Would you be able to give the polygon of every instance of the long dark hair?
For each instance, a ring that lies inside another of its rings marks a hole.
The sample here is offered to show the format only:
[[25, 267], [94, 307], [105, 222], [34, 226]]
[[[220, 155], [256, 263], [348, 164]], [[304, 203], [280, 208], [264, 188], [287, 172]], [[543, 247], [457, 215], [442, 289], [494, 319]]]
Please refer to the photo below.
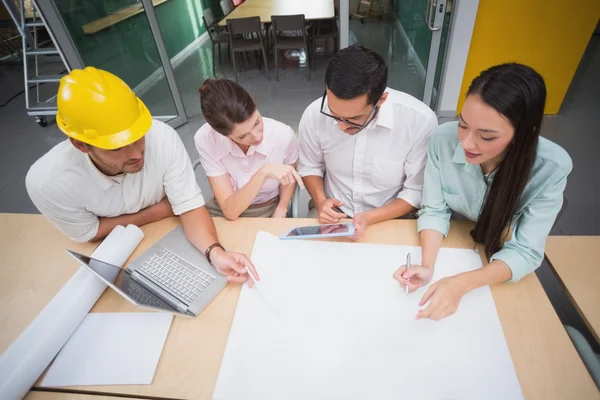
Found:
[[479, 95], [484, 102], [510, 121], [514, 129], [514, 138], [508, 146], [504, 159], [497, 168], [493, 182], [488, 189], [483, 206], [471, 235], [476, 242], [484, 244], [485, 253], [488, 259], [501, 248], [516, 210], [517, 206], [528, 180], [535, 160], [546, 97], [546, 89], [543, 77], [530, 67], [515, 63], [508, 63], [492, 67], [482, 72], [470, 85], [467, 95]]
[[247, 121], [253, 114], [257, 108], [255, 103], [250, 94], [240, 85], [232, 81], [225, 79], [206, 79], [199, 90], [200, 96], [201, 110], [206, 121], [214, 130], [226, 136], [232, 133], [234, 125]]

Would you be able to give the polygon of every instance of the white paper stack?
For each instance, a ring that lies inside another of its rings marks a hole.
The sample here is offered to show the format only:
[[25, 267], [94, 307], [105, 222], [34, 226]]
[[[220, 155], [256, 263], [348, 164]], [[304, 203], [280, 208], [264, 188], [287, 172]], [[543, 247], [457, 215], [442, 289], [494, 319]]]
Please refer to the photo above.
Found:
[[89, 313], [61, 350], [44, 378], [41, 386], [46, 387], [97, 385], [132, 385], [151, 384], [173, 319], [173, 314], [154, 312], [141, 312], [137, 313]]
[[[257, 290], [244, 286], [240, 296], [213, 397], [219, 400], [239, 400], [250, 399], [273, 400], [337, 399], [350, 400], [376, 399], [381, 400], [415, 399], [422, 400], [517, 400], [523, 397], [489, 287], [482, 287], [465, 295], [456, 314], [440, 321], [416, 320], [420, 300], [427, 287], [406, 296], [392, 276], [410, 251], [414, 265], [421, 260], [420, 248], [414, 247], [314, 241], [282, 241], [266, 232], [258, 232], [251, 259], [261, 275], [260, 290], [277, 309], [277, 314], [266, 304]], [[432, 281], [481, 267], [480, 257], [472, 249], [441, 249]]]

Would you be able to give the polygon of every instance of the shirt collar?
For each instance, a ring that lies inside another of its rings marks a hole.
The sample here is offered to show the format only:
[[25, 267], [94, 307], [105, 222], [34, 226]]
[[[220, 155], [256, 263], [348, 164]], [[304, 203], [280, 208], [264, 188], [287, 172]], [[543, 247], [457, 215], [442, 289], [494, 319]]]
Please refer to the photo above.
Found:
[[238, 158], [245, 158], [252, 155], [257, 152], [267, 157], [271, 149], [271, 140], [269, 140], [270, 134], [265, 123], [263, 133], [263, 141], [257, 146], [250, 146], [246, 154], [241, 149], [235, 142], [226, 136], [221, 134], [213, 129], [212, 132], [214, 141], [215, 139], [216, 149], [215, 160], [219, 161], [230, 154]]
[[455, 150], [452, 158], [452, 162], [458, 164], [463, 164], [466, 171], [472, 175], [484, 180], [486, 180], [489, 184], [494, 177], [497, 169], [486, 175], [484, 175], [480, 165], [473, 165], [468, 163], [463, 149], [461, 143], [459, 142]]
[[87, 153], [84, 156], [86, 166], [88, 170], [91, 179], [101, 190], [105, 191], [112, 187], [115, 184], [121, 184], [124, 178], [124, 175], [119, 175], [110, 177], [104, 174], [96, 167], [91, 159]]
[[452, 160], [453, 163], [464, 164], [468, 164], [466, 160], [466, 157], [464, 151], [460, 142], [459, 141], [453, 155]]
[[394, 120], [393, 107], [392, 105], [388, 100], [381, 105], [375, 120], [376, 125], [384, 127], [388, 129], [393, 130], [394, 126]]
[[270, 133], [267, 128], [265, 123], [263, 126], [263, 141], [257, 146], [250, 146], [250, 147], [247, 153], [248, 156], [256, 152], [261, 154], [267, 157], [272, 148], [271, 144], [272, 140], [269, 140]]

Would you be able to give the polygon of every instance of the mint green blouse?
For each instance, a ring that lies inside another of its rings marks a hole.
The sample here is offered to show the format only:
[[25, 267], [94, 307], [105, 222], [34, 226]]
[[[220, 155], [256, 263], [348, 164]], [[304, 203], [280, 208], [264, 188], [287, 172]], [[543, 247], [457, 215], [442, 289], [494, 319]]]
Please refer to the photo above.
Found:
[[[556, 144], [540, 136], [536, 157], [529, 181], [526, 186], [519, 202], [512, 224], [513, 231], [511, 240], [505, 242], [502, 248], [491, 257], [490, 261], [498, 259], [506, 263], [512, 271], [511, 281], [517, 281], [540, 266], [544, 256], [545, 242], [563, 202], [563, 192], [566, 186], [567, 177], [572, 169], [572, 161], [566, 151]], [[427, 229], [435, 230], [446, 236], [450, 226], [449, 222], [452, 210], [472, 221], [477, 220], [484, 201], [487, 189], [493, 180], [495, 173], [484, 175], [479, 165], [472, 165], [467, 162], [457, 134], [457, 122], [449, 122], [439, 126], [433, 134], [428, 147], [428, 159], [425, 170], [423, 197], [418, 222], [418, 232]]]

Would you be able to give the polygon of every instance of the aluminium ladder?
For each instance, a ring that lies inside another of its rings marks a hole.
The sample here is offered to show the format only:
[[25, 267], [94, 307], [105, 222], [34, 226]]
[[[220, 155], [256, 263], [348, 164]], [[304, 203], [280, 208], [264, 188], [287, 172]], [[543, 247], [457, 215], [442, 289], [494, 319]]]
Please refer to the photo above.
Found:
[[[52, 34], [39, 10], [35, 0], [32, 0], [33, 11], [30, 16], [26, 16], [25, 1], [20, 0], [20, 11], [15, 5], [12, 0], [2, 0], [13, 20], [22, 38], [22, 49], [24, 77], [24, 87], [26, 111], [28, 115], [35, 117], [38, 124], [44, 128], [47, 124], [46, 116], [56, 115], [57, 111], [56, 94], [47, 100], [40, 100], [40, 85], [47, 83], [58, 83], [65, 74], [45, 75], [40, 75], [39, 70], [40, 61], [46, 56], [60, 56], [66, 71], [70, 70]], [[50, 37], [53, 47], [41, 47], [38, 38], [38, 32], [39, 28], [45, 28]], [[33, 60], [34, 68], [34, 74], [30, 77], [29, 68], [31, 58]], [[35, 87], [36, 91], [35, 99], [30, 99], [30, 95], [29, 90]], [[28, 86], [31, 84], [35, 86]]]

